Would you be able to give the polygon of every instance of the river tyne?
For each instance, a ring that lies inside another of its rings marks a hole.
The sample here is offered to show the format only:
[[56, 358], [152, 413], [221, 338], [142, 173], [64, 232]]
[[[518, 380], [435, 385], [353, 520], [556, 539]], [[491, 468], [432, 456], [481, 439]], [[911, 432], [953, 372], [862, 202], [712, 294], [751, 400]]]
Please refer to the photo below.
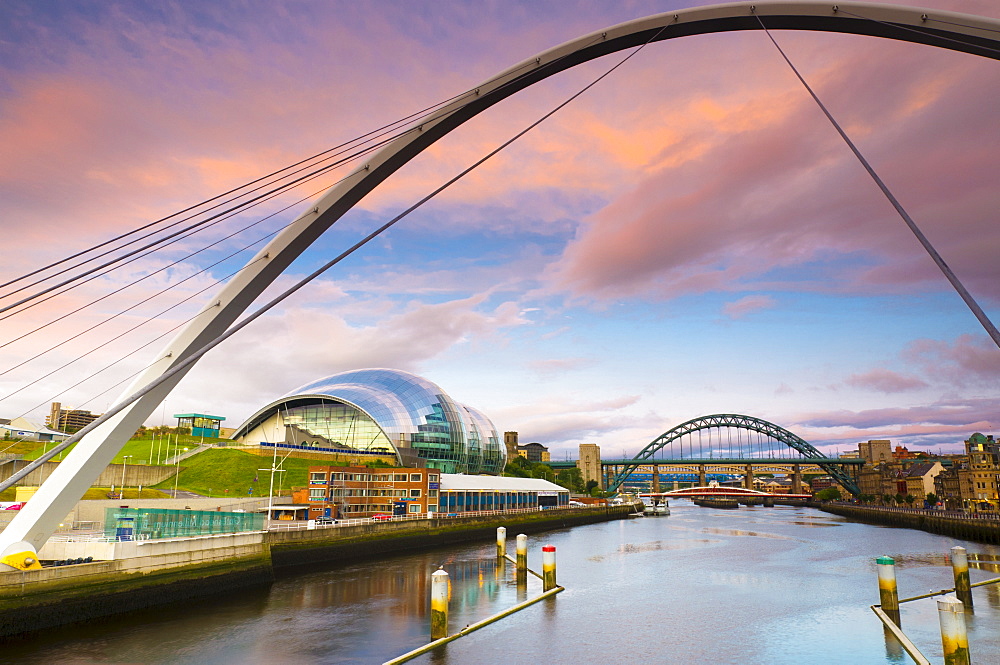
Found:
[[[579, 664], [596, 663], [844, 664], [853, 665], [913, 662], [898, 646], [887, 642], [881, 624], [868, 606], [879, 602], [874, 558], [883, 554], [895, 558], [901, 599], [953, 586], [949, 549], [960, 544], [972, 554], [1000, 556], [999, 548], [911, 530], [865, 525], [807, 508], [780, 507], [715, 510], [677, 501], [670, 516], [627, 519], [538, 534], [529, 538], [529, 568], [541, 571], [541, 545], [556, 545], [558, 581], [566, 590], [409, 662], [446, 665], [509, 663]], [[541, 593], [541, 582], [530, 575], [526, 590], [515, 585], [511, 563], [498, 572], [493, 541], [477, 545], [357, 562], [282, 577], [269, 588], [208, 600], [170, 605], [123, 617], [62, 628], [0, 645], [0, 664], [268, 664], [381, 663], [427, 643], [429, 628], [429, 574], [443, 565], [452, 581], [450, 633]], [[1000, 663], [1000, 590], [996, 584], [973, 589], [975, 613], [966, 615], [973, 663]], [[942, 652], [935, 598], [903, 604], [902, 625], [908, 636], [931, 662], [941, 662]], [[998, 565], [969, 563], [973, 583], [1000, 575]]]

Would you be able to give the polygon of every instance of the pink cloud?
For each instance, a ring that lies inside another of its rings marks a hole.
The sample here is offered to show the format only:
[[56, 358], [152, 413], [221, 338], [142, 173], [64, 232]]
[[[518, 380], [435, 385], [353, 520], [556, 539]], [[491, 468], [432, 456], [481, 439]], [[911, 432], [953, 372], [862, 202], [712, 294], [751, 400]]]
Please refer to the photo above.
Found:
[[958, 386], [984, 386], [995, 387], [1000, 384], [1000, 351], [992, 341], [984, 334], [980, 335], [964, 334], [955, 339], [953, 343], [941, 340], [919, 339], [911, 342], [901, 355], [904, 359], [921, 367], [926, 376], [943, 380]]
[[[925, 254], [803, 92], [773, 85], [755, 90], [747, 101], [732, 100], [716, 115], [726, 119], [750, 113], [759, 106], [774, 111], [757, 113], [751, 127], [719, 122], [711, 135], [697, 135], [703, 147], [696, 159], [652, 173], [586, 221], [551, 274], [555, 286], [598, 300], [639, 295], [666, 298], [687, 293], [763, 286], [762, 277], [773, 268], [802, 266], [822, 256], [863, 254], [875, 262], [873, 269], [836, 274], [833, 285], [800, 277], [798, 281], [766, 282], [771, 287], [877, 292], [948, 287]], [[1000, 206], [1000, 197], [988, 174], [997, 172], [996, 157], [980, 138], [995, 122], [994, 106], [985, 100], [982, 79], [1000, 79], [995, 67], [967, 56], [855, 38], [841, 40], [809, 38], [827, 48], [806, 47], [805, 66], [821, 96], [855, 135], [857, 142], [948, 260], [986, 297], [999, 297], [996, 262], [988, 258], [1000, 237], [989, 210]], [[940, 72], [933, 79], [900, 77], [898, 72], [915, 68]], [[797, 53], [806, 43], [794, 35], [780, 36]], [[915, 135], [935, 137], [933, 148], [910, 140]], [[822, 65], [818, 58], [836, 52], [836, 65]], [[786, 80], [789, 73], [778, 70], [773, 75]], [[860, 80], [847, 72], [865, 71]], [[692, 118], [689, 127], [705, 120]]]
[[927, 387], [927, 383], [916, 377], [903, 375], [887, 369], [880, 368], [861, 374], [853, 374], [846, 380], [847, 384], [853, 387], [877, 391], [885, 393], [897, 393], [911, 391]]
[[725, 316], [734, 319], [742, 318], [748, 314], [763, 309], [767, 309], [775, 307], [776, 301], [773, 297], [766, 295], [748, 295], [736, 301], [730, 302], [723, 305], [722, 312]]

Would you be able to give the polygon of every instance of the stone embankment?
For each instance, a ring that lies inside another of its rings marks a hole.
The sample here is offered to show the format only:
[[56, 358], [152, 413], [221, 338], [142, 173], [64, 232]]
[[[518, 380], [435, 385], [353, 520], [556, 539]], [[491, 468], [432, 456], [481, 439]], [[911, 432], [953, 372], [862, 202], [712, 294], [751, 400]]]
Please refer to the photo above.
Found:
[[823, 511], [866, 523], [923, 530], [929, 532], [987, 544], [1000, 544], [1000, 518], [994, 515], [978, 516], [974, 514], [946, 513], [940, 511], [867, 506], [835, 503], [810, 504]]
[[240, 588], [269, 585], [279, 575], [337, 563], [471, 542], [493, 542], [498, 525], [516, 533], [533, 533], [628, 517], [635, 507], [625, 506], [564, 509], [512, 514], [373, 523], [339, 527], [221, 535], [193, 538], [112, 543], [114, 559], [36, 570], [0, 572], [0, 639], [80, 621], [119, 614], [189, 598], [211, 596]]

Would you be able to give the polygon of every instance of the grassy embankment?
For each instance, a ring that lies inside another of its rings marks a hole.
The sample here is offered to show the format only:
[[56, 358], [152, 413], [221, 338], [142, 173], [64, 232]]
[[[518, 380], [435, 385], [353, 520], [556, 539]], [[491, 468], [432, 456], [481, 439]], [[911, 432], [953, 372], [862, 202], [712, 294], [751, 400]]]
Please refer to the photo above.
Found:
[[[177, 489], [191, 491], [205, 496], [238, 498], [266, 496], [270, 487], [272, 458], [260, 456], [236, 449], [213, 448], [187, 458], [180, 462], [179, 478], [172, 477], [150, 488], [143, 488], [142, 498], [161, 498], [169, 495], [156, 490], [173, 490], [176, 482]], [[202, 438], [189, 435], [163, 437], [147, 435], [127, 442], [111, 463], [148, 464], [162, 463], [173, 456], [202, 444]], [[291, 487], [308, 485], [308, 466], [332, 464], [329, 458], [306, 459], [288, 458], [283, 460], [279, 457], [281, 471], [274, 473], [274, 493], [287, 495]], [[53, 445], [34, 442], [21, 442], [5, 452], [23, 455], [25, 459], [34, 460]], [[106, 499], [110, 487], [89, 489], [83, 499]], [[14, 488], [0, 493], [0, 501], [14, 501]], [[205, 444], [232, 443], [229, 439], [204, 438]], [[125, 499], [135, 498], [136, 488], [125, 488]], [[71, 450], [71, 446], [54, 459], [58, 461]]]
[[[127, 455], [129, 464], [162, 464], [176, 454], [183, 453], [185, 448], [192, 449], [201, 444], [231, 443], [230, 439], [205, 438], [187, 435], [164, 437], [146, 435], [140, 438], [133, 438], [129, 440], [112, 460], [110, 464], [122, 464]], [[24, 455], [24, 459], [34, 460], [54, 445], [53, 443], [41, 444], [34, 442], [24, 442], [31, 444], [32, 448], [15, 453]], [[59, 461], [75, 447], [75, 443], [55, 457], [53, 461]]]
[[[219, 448], [207, 450], [183, 460], [180, 464], [181, 469], [177, 483], [178, 489], [183, 489], [207, 496], [240, 498], [266, 496], [270, 487], [272, 458], [259, 456], [240, 450]], [[310, 466], [328, 465], [332, 464], [329, 458], [306, 459], [289, 457], [283, 460], [279, 455], [278, 469], [285, 469], [274, 473], [274, 495], [287, 495], [291, 487], [300, 487], [308, 485], [308, 470]], [[175, 479], [171, 478], [153, 487], [164, 489], [173, 489]]]

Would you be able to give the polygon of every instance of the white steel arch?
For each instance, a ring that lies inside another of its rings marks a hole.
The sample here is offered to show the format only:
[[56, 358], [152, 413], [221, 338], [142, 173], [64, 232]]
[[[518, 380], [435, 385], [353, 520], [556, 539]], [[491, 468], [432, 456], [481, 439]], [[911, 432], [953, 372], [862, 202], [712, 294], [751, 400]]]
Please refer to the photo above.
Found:
[[[186, 328], [173, 339], [155, 362], [119, 397], [119, 403], [157, 380], [178, 363], [223, 333], [304, 250], [366, 194], [430, 145], [470, 119], [513, 94], [552, 75], [604, 55], [652, 42], [699, 34], [760, 29], [759, 16], [770, 29], [791, 29], [860, 34], [926, 44], [1000, 60], [1000, 21], [972, 15], [892, 5], [862, 3], [772, 0], [721, 4], [664, 13], [622, 23], [564, 43], [521, 62], [461, 96], [373, 154], [364, 165], [323, 195], [318, 202], [279, 234], [233, 278]], [[115, 415], [102, 422], [78, 443], [0, 536], [0, 570], [38, 568], [37, 551], [123, 445], [191, 367], [168, 378]]]

